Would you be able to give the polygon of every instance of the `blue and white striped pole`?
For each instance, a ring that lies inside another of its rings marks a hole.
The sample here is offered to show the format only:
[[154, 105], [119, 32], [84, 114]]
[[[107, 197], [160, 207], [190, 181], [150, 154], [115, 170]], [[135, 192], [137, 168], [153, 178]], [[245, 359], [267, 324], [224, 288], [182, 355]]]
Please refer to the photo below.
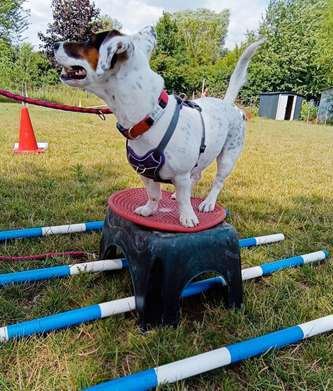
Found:
[[185, 379], [250, 358], [254, 357], [273, 349], [279, 349], [291, 344], [294, 344], [308, 338], [333, 330], [333, 315], [324, 317], [257, 337], [233, 344], [224, 347], [167, 364], [113, 380], [85, 389], [85, 391], [142, 391], [157, 387], [164, 384], [170, 384]]
[[[95, 221], [82, 223], [65, 225], [41, 227], [35, 227], [29, 228], [8, 230], [4, 231], [0, 231], [0, 242], [8, 240], [17, 239], [40, 237], [51, 235], [64, 234], [76, 233], [94, 231], [98, 231], [102, 230], [104, 223], [103, 219], [98, 221]], [[277, 234], [267, 235], [263, 236], [243, 239], [240, 240], [240, 247], [248, 247], [255, 246], [277, 242], [282, 241], [286, 238], [284, 236], [281, 232]]]
[[267, 235], [256, 237], [255, 237], [240, 239], [239, 242], [241, 248], [256, 246], [278, 242], [283, 241], [285, 238], [284, 234], [280, 233], [275, 234]]
[[[37, 319], [6, 326], [0, 328], [0, 341], [7, 341], [11, 339], [43, 333], [84, 323], [135, 310], [136, 306], [134, 296], [103, 303], [80, 308], [65, 312]], [[265, 276], [284, 269], [303, 265], [324, 260], [328, 257], [328, 252], [324, 250], [304, 255], [284, 259], [254, 267], [247, 268], [242, 270], [242, 279], [247, 280]], [[203, 293], [212, 288], [224, 283], [223, 277], [216, 277], [192, 283], [181, 292], [183, 298]]]
[[81, 263], [70, 265], [64, 265], [45, 268], [34, 269], [18, 272], [0, 274], [0, 287], [11, 284], [18, 283], [34, 282], [44, 280], [48, 280], [56, 278], [61, 278], [68, 277], [84, 273], [94, 273], [118, 270], [129, 267], [126, 259], [113, 259], [111, 260], [104, 260]]
[[[116, 259], [114, 260], [107, 260], [84, 263], [80, 263], [72, 265], [64, 265], [46, 268], [33, 269], [20, 272], [16, 272], [0, 274], [0, 287], [14, 283], [20, 283], [33, 282], [50, 279], [67, 277], [81, 273], [99, 272], [124, 269], [128, 267], [128, 263], [126, 259]], [[272, 243], [284, 240], [284, 234], [274, 234], [259, 237], [240, 239], [239, 243], [241, 248], [249, 246], [255, 246], [261, 244], [265, 244]]]
[[104, 221], [93, 221], [89, 222], [81, 223], [77, 224], [61, 225], [57, 226], [37, 227], [21, 229], [17, 229], [4, 231], [0, 231], [0, 242], [8, 240], [38, 237], [61, 234], [66, 234], [101, 230], [103, 227]]

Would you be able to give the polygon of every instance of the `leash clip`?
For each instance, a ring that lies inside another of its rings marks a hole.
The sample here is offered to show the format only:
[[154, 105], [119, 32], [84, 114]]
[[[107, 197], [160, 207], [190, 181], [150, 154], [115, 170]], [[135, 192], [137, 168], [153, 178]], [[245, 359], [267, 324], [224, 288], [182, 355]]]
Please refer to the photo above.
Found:
[[101, 111], [100, 110], [97, 114], [100, 119], [104, 121], [106, 120], [105, 114]]

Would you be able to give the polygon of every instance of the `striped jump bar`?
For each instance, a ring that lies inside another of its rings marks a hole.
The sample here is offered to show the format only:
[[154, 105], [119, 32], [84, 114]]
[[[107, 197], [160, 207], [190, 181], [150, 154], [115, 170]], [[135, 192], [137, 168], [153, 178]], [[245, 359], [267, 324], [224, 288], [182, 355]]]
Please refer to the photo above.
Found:
[[257, 337], [233, 344], [214, 350], [164, 365], [139, 372], [84, 389], [87, 391], [142, 391], [157, 387], [164, 384], [169, 384], [201, 374], [212, 370], [230, 365], [262, 354], [272, 349], [279, 349], [289, 345], [297, 343], [305, 339], [333, 330], [333, 315], [324, 317]]
[[275, 234], [267, 235], [256, 237], [240, 239], [239, 242], [241, 248], [256, 246], [267, 244], [275, 243], [276, 242], [283, 241], [285, 238], [284, 234], [280, 233]]
[[38, 227], [21, 229], [17, 229], [4, 231], [0, 231], [0, 242], [3, 241], [15, 239], [21, 239], [26, 238], [39, 237], [51, 235], [64, 234], [77, 233], [81, 232], [98, 231], [103, 228], [104, 221], [92, 221], [83, 223], [44, 227]]
[[64, 265], [45, 268], [27, 270], [25, 271], [0, 274], [0, 287], [15, 283], [21, 283], [32, 282], [57, 278], [61, 278], [73, 276], [82, 273], [95, 273], [107, 271], [118, 270], [129, 267], [126, 259], [114, 259], [112, 260], [104, 260], [81, 263], [70, 265]]
[[[35, 334], [48, 332], [84, 323], [135, 310], [136, 306], [134, 296], [102, 303], [76, 309], [37, 319], [22, 322], [0, 328], [0, 341], [7, 341], [11, 339], [30, 336]], [[283, 259], [273, 262], [265, 263], [260, 266], [251, 267], [242, 270], [242, 279], [247, 280], [269, 275], [275, 272], [285, 269], [315, 262], [321, 261], [327, 258], [329, 253], [325, 250], [299, 256]], [[182, 298], [197, 295], [203, 293], [212, 288], [225, 283], [222, 277], [216, 277], [196, 282], [191, 284], [182, 291]]]
[[[32, 282], [57, 278], [62, 278], [72, 276], [81, 273], [88, 273], [118, 270], [129, 267], [126, 259], [115, 259], [113, 260], [104, 260], [84, 263], [80, 263], [72, 265], [64, 265], [46, 268], [33, 269], [25, 271], [19, 272], [0, 274], [0, 287], [13, 283], [17, 283]], [[248, 246], [255, 246], [261, 244], [266, 244], [284, 240], [284, 234], [273, 234], [254, 238], [246, 238], [239, 241], [241, 249]]]
[[[0, 242], [8, 240], [17, 239], [40, 237], [51, 235], [64, 234], [76, 233], [94, 231], [98, 231], [102, 230], [104, 223], [103, 219], [98, 221], [94, 221], [82, 223], [65, 225], [54, 226], [44, 227], [38, 227], [0, 231]], [[285, 240], [285, 236], [281, 233], [276, 234], [268, 235], [257, 237], [241, 239], [240, 242], [240, 247], [248, 247], [255, 246], [272, 243]]]

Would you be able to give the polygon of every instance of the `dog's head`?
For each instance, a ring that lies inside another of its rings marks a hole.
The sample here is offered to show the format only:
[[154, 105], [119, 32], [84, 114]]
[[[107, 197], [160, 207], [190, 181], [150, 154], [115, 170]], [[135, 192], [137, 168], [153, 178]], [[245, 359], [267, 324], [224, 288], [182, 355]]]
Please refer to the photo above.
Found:
[[96, 84], [104, 84], [110, 75], [115, 75], [123, 67], [129, 67], [135, 59], [139, 60], [149, 66], [149, 60], [152, 52], [156, 44], [156, 34], [153, 26], [147, 26], [135, 35], [125, 35], [116, 30], [104, 32], [92, 35], [88, 41], [84, 42], [60, 42], [55, 44], [54, 49], [55, 59], [63, 68], [61, 76], [61, 80], [65, 83], [73, 87], [86, 88], [92, 87]]

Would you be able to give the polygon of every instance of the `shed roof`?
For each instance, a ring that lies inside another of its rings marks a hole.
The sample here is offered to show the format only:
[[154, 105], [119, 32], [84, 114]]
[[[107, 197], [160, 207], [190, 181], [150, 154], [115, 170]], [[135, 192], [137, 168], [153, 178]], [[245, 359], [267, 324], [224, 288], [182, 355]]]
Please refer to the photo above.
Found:
[[259, 95], [291, 95], [298, 96], [304, 98], [304, 96], [290, 91], [288, 92], [289, 91], [285, 91], [281, 92], [263, 92]]

